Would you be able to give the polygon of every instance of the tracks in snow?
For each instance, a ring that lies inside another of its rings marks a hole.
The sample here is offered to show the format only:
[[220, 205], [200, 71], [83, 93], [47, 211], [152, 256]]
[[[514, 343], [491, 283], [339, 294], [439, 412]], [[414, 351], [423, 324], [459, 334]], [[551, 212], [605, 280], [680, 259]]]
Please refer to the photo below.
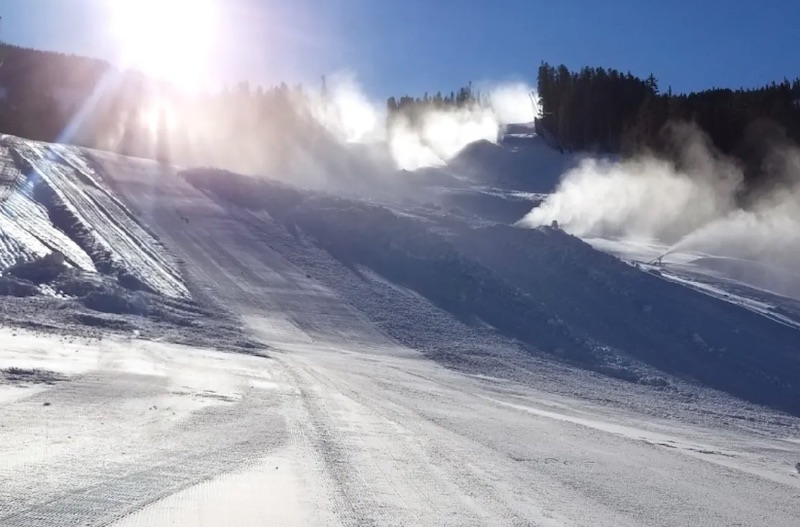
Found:
[[[108, 343], [98, 351], [98, 368], [0, 407], [0, 443], [5, 447], [0, 459], [0, 525], [12, 527], [92, 525], [106, 525], [182, 489], [251, 463], [285, 443], [286, 431], [280, 408], [286, 392], [283, 387], [264, 389], [256, 381], [269, 379], [268, 360], [164, 345]], [[226, 368], [218, 368], [219, 361], [229, 362]]]

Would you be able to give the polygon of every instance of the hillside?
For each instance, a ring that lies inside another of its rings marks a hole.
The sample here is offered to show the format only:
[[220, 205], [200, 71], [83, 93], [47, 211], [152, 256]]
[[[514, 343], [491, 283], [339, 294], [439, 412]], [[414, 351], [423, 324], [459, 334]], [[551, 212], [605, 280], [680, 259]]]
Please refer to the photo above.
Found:
[[[381, 184], [380, 178], [349, 192], [343, 183], [314, 191], [271, 179], [209, 169], [178, 169], [165, 163], [3, 136], [0, 217], [0, 336], [7, 345], [0, 361], [0, 443], [13, 446], [0, 458], [0, 523], [7, 525], [147, 524], [186, 521], [202, 509], [207, 518], [228, 514], [246, 524], [269, 518], [296, 524], [438, 524], [447, 516], [459, 524], [540, 523], [611, 525], [659, 524], [659, 510], [677, 511], [686, 523], [756, 525], [768, 516], [772, 525], [794, 525], [798, 480], [793, 470], [799, 421], [800, 308], [784, 297], [780, 318], [767, 311], [759, 291], [739, 284], [735, 298], [721, 293], [735, 284], [719, 276], [710, 295], [697, 274], [674, 275], [618, 259], [555, 227], [528, 229], [511, 226], [554, 187], [559, 172], [579, 160], [550, 149], [533, 134], [511, 134], [504, 143], [472, 145], [448, 166], [414, 173], [400, 183]], [[764, 496], [756, 505], [745, 497]]]

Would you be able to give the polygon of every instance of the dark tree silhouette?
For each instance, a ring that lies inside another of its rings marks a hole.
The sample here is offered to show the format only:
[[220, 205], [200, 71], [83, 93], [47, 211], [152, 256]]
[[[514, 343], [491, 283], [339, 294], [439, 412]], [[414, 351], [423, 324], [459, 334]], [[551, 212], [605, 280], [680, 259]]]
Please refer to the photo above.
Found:
[[744, 163], [748, 184], [757, 184], [768, 175], [763, 168], [769, 149], [765, 143], [780, 140], [800, 143], [800, 79], [788, 80], [753, 89], [713, 89], [687, 94], [674, 94], [671, 88], [661, 92], [658, 81], [652, 73], [645, 80], [613, 69], [587, 68], [572, 73], [565, 65], [555, 67], [543, 62], [538, 70], [538, 89], [543, 109], [543, 116], [538, 124], [541, 131], [563, 150], [581, 150], [632, 155], [646, 150], [667, 156], [673, 154], [671, 142], [666, 132], [673, 123], [687, 122], [695, 124], [708, 135], [715, 147], [724, 153], [738, 158]]

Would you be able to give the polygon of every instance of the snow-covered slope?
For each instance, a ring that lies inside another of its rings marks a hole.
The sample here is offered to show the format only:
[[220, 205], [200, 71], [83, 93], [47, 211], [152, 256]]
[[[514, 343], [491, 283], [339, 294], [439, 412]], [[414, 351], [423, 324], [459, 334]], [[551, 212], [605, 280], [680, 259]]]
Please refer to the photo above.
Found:
[[[587, 242], [597, 249], [616, 256], [652, 274], [697, 290], [724, 301], [749, 309], [762, 315], [793, 327], [800, 327], [800, 291], [796, 290], [800, 277], [790, 270], [771, 268], [760, 262], [716, 256], [705, 253], [686, 251], [668, 252], [670, 247], [653, 239], [627, 239], [587, 238]], [[782, 294], [774, 292], [773, 288], [780, 290]]]
[[464, 175], [473, 181], [505, 189], [540, 193], [553, 191], [562, 175], [568, 170], [578, 165], [585, 155], [557, 150], [549, 145], [543, 138], [524, 128], [520, 129], [511, 128], [497, 144], [486, 141], [481, 141], [470, 144], [448, 163], [448, 169], [458, 174]]
[[71, 147], [39, 144], [4, 136], [0, 141], [0, 161], [5, 182], [4, 198], [0, 204], [0, 264], [5, 268], [19, 260], [26, 261], [57, 251], [62, 253], [69, 264], [82, 271], [110, 274], [125, 273], [140, 281], [152, 290], [171, 297], [188, 297], [189, 293], [184, 284], [176, 262], [138, 222], [107, 186], [98, 180], [83, 156]]
[[97, 270], [89, 256], [71, 239], [53, 224], [46, 209], [34, 196], [38, 175], [34, 174], [24, 174], [19, 168], [13, 158], [14, 152], [9, 144], [12, 140], [6, 139], [0, 150], [0, 158], [4, 183], [3, 189], [0, 194], [0, 267], [5, 268], [20, 260], [30, 260], [44, 256], [55, 250], [60, 251], [70, 263], [80, 269], [93, 272]]
[[[616, 388], [595, 378], [586, 380], [542, 366], [534, 384], [510, 383], [493, 378], [464, 375], [406, 353], [368, 353], [356, 346], [306, 342], [284, 346], [270, 359], [122, 338], [109, 338], [99, 344], [81, 339], [62, 339], [0, 329], [4, 349], [0, 358], [0, 375], [16, 371], [13, 382], [0, 384], [0, 524], [7, 526], [97, 525], [134, 526], [261, 525], [324, 526], [464, 525], [477, 526], [531, 525], [613, 527], [697, 525], [795, 527], [798, 509], [796, 497], [800, 484], [793, 467], [798, 450], [797, 427], [783, 417], [703, 401], [687, 402], [685, 393], [670, 393], [659, 417], [611, 404]], [[602, 387], [602, 398], [554, 394], [551, 388], [565, 382], [572, 390]], [[624, 397], [632, 407], [648, 403], [649, 395], [626, 389]], [[674, 412], [702, 403], [693, 423]]]
[[[0, 453], [0, 525], [195, 525], [204, 523], [318, 525], [551, 525], [556, 526], [795, 525], [798, 515], [800, 402], [800, 330], [788, 323], [619, 260], [555, 228], [518, 229], [502, 219], [503, 202], [538, 199], [508, 186], [457, 174], [421, 187], [416, 199], [342, 197], [216, 170], [178, 170], [149, 161], [7, 139], [15, 187], [10, 199], [28, 198], [22, 225], [42, 223], [44, 243], [73, 243], [92, 265], [83, 274], [135, 272], [157, 292], [133, 300], [161, 301], [138, 315], [160, 320], [147, 339], [137, 338], [131, 318], [114, 319], [89, 334], [102, 342], [72, 337], [99, 320], [81, 313], [55, 335], [0, 328], [0, 445], [13, 445]], [[53, 314], [73, 311], [74, 303], [0, 297], [0, 321], [46, 308]], [[253, 357], [214, 352], [223, 329]], [[15, 233], [4, 246], [10, 260], [22, 254], [23, 236]], [[470, 195], [451, 210], [430, 196]], [[169, 344], [179, 333], [191, 346]], [[26, 195], [26, 184], [44, 190]]]
[[[249, 223], [269, 235], [271, 249], [308, 270], [308, 261], [300, 258], [301, 249], [311, 243], [325, 250], [313, 259], [333, 259], [339, 267], [337, 272], [322, 278], [316, 268], [312, 274], [408, 346], [425, 339], [418, 334], [437, 335], [443, 329], [418, 331], [420, 307], [407, 311], [398, 322], [399, 296], [388, 306], [377, 305], [372, 297], [397, 293], [380, 291], [381, 283], [370, 283], [373, 274], [403, 291], [411, 291], [469, 328], [470, 334], [496, 339], [511, 339], [531, 354], [547, 354], [586, 368], [641, 383], [655, 382], [652, 377], [664, 374], [693, 379], [755, 402], [777, 405], [797, 413], [799, 397], [792, 379], [800, 373], [800, 332], [737, 306], [665, 281], [600, 252], [580, 240], [555, 229], [530, 230], [498, 225], [475, 224], [457, 215], [387, 204], [381, 205], [303, 193], [282, 185], [221, 172], [191, 171], [184, 176], [196, 187], [215, 196], [221, 204], [250, 214]], [[455, 347], [433, 338], [427, 349], [431, 356], [440, 358]], [[424, 324], [437, 319], [429, 315]], [[396, 326], [409, 325], [405, 332]], [[277, 220], [279, 227], [269, 227]]]

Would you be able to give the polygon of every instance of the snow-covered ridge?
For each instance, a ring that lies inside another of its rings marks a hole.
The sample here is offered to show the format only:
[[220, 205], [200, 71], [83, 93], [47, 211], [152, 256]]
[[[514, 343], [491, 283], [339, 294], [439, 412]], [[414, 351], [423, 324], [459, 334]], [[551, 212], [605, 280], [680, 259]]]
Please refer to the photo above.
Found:
[[184, 283], [176, 260], [137, 222], [129, 211], [101, 181], [76, 148], [35, 143], [5, 136], [0, 141], [0, 172], [3, 183], [0, 187], [0, 268], [5, 268], [21, 260], [28, 261], [57, 251], [62, 253], [70, 266], [86, 272], [131, 276], [153, 291], [171, 297], [188, 298], [190, 294]]

